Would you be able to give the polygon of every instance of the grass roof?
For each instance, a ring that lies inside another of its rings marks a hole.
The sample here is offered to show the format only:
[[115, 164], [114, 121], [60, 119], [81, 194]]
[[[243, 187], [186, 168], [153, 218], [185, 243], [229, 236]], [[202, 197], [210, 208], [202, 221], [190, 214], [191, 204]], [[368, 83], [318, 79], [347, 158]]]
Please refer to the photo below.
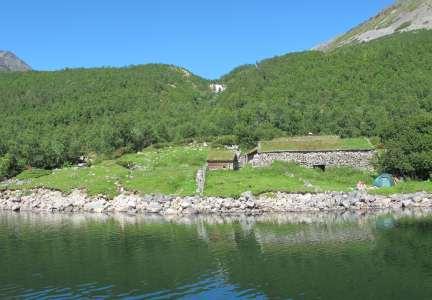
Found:
[[233, 161], [235, 158], [235, 152], [230, 150], [224, 149], [210, 149], [208, 152], [208, 156], [207, 160], [210, 161]]
[[341, 150], [350, 151], [348, 150], [359, 151], [374, 150], [373, 146], [367, 138], [351, 138], [343, 139], [337, 136], [299, 136], [297, 137], [290, 137], [280, 138], [269, 141], [264, 141], [260, 142], [258, 148], [260, 153], [271, 152], [286, 152], [293, 151], [291, 152], [302, 151], [336, 151]]

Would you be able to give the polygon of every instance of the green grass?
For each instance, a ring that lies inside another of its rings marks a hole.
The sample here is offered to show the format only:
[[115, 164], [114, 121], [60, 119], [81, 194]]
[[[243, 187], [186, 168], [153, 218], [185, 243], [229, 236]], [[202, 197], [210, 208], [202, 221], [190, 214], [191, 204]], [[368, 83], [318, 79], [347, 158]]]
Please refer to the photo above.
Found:
[[91, 195], [103, 194], [111, 198], [115, 197], [119, 192], [118, 188], [122, 185], [126, 190], [135, 191], [143, 194], [158, 193], [170, 195], [193, 195], [196, 189], [195, 178], [198, 168], [204, 165], [207, 155], [207, 150], [184, 147], [174, 147], [163, 149], [149, 149], [141, 153], [125, 155], [117, 160], [106, 161], [87, 168], [80, 168], [74, 167], [55, 170], [49, 175], [37, 173], [42, 176], [35, 176], [28, 171], [23, 172], [17, 178], [30, 180], [23, 185], [9, 185], [9, 189], [22, 189], [45, 188], [57, 190], [68, 193], [75, 189], [84, 189]]
[[208, 155], [207, 159], [210, 161], [233, 161], [235, 156], [235, 153], [232, 151], [224, 149], [210, 149], [208, 153]]
[[280, 138], [269, 141], [263, 141], [259, 143], [259, 152], [270, 152], [293, 151], [323, 151], [346, 150], [372, 150], [373, 146], [367, 138], [352, 138], [342, 139], [337, 136], [300, 136], [298, 137]]
[[116, 183], [127, 176], [129, 172], [128, 170], [120, 166], [113, 161], [106, 161], [102, 163], [88, 168], [81, 168], [73, 167], [54, 170], [51, 174], [31, 179], [30, 182], [23, 185], [15, 186], [12, 185], [10, 188], [15, 189], [23, 189], [44, 188], [63, 191], [61, 192], [69, 193], [75, 189], [84, 189], [91, 195], [103, 194], [109, 197], [114, 197], [117, 193], [117, 188]]
[[16, 175], [16, 179], [21, 180], [27, 180], [37, 178], [44, 176], [50, 175], [53, 172], [49, 170], [39, 169], [32, 168], [34, 169], [26, 170], [24, 171], [17, 176]]
[[432, 193], [432, 181], [420, 181], [408, 180], [406, 181], [400, 182], [396, 185], [394, 187], [388, 188], [382, 188], [374, 190], [369, 191], [374, 194], [384, 195], [403, 194], [419, 192], [425, 192]]
[[251, 191], [255, 194], [280, 191], [287, 192], [312, 192], [335, 191], [348, 191], [355, 187], [358, 181], [372, 183], [373, 177], [370, 173], [348, 168], [331, 168], [324, 172], [317, 170], [303, 167], [292, 163], [278, 162], [274, 162], [271, 167], [259, 168], [245, 167], [238, 171], [215, 171], [208, 174], [206, 183], [205, 194], [209, 196], [214, 196], [237, 197], [244, 191]]
[[128, 190], [133, 190], [144, 194], [151, 193], [159, 193], [171, 195], [193, 195], [196, 190], [195, 178], [197, 170], [204, 165], [207, 157], [207, 150], [200, 149], [176, 147], [176, 148], [157, 150], [151, 149], [138, 154], [126, 155], [119, 159], [118, 163], [131, 168], [130, 175], [120, 183]]
[[[79, 168], [71, 167], [50, 171], [34, 169], [24, 171], [16, 179], [25, 180], [24, 184], [17, 185], [11, 184], [5, 187], [11, 189], [25, 189], [44, 188], [58, 190], [68, 193], [75, 189], [84, 189], [91, 195], [103, 194], [111, 198], [115, 197], [119, 192], [119, 187], [145, 194], [159, 193], [169, 195], [194, 195], [196, 191], [195, 177], [198, 169], [203, 166], [208, 156], [207, 148], [177, 147], [172, 147], [161, 149], [149, 149], [140, 153], [125, 155], [118, 159], [105, 161], [90, 167]], [[205, 195], [210, 196], [235, 197], [246, 191], [251, 191], [256, 195], [268, 192], [313, 192], [336, 191], [349, 191], [354, 188], [359, 181], [365, 182], [371, 187], [375, 174], [345, 167], [341, 168], [328, 168], [325, 172], [300, 166], [292, 163], [276, 162], [271, 166], [266, 168], [259, 168], [245, 167], [238, 171], [218, 171], [208, 172], [205, 191]], [[392, 188], [388, 188], [371, 190], [371, 193], [387, 195], [401, 193], [411, 193], [421, 191], [432, 193], [432, 181], [405, 181]]]

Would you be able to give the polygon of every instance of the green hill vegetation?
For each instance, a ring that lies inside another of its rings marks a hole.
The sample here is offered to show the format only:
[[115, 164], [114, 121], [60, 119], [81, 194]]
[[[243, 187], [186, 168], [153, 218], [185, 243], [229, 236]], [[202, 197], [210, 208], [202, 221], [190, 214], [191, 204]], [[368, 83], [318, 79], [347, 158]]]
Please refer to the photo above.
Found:
[[66, 70], [53, 72], [0, 73], [0, 177], [10, 176], [28, 167], [50, 169], [71, 165], [77, 162], [80, 156], [115, 158], [127, 153], [140, 151], [150, 145], [196, 140], [238, 141], [244, 148], [256, 146], [257, 141], [286, 136], [303, 135], [311, 132], [317, 135], [339, 135], [343, 137], [382, 136], [397, 124], [405, 124], [408, 119], [419, 114], [430, 114], [432, 110], [432, 31], [419, 31], [414, 33], [401, 33], [366, 44], [343, 47], [328, 53], [314, 51], [290, 54], [266, 60], [256, 64], [238, 68], [218, 81], [228, 88], [221, 94], [212, 93], [209, 86], [212, 82], [194, 75], [179, 67], [163, 65], [148, 65], [116, 69], [112, 68]]
[[[240, 137], [242, 142], [247, 143], [287, 134], [291, 136], [312, 133], [322, 135], [333, 134], [349, 137], [381, 135], [396, 123], [402, 123], [411, 115], [432, 111], [432, 90], [430, 86], [432, 75], [430, 64], [432, 53], [429, 49], [432, 45], [432, 32], [420, 31], [415, 33], [403, 33], [369, 43], [360, 45], [343, 47], [330, 53], [310, 52], [291, 54], [263, 61], [255, 65], [241, 67], [224, 77], [223, 82], [229, 87], [218, 99], [219, 107], [216, 118], [219, 125], [227, 133], [232, 132]], [[229, 111], [222, 108], [229, 107]]]
[[282, 138], [278, 138], [268, 141], [263, 141], [259, 142], [258, 147], [259, 152], [300, 151], [316, 151], [355, 150], [373, 150], [373, 147], [369, 140], [365, 138], [348, 138], [342, 139], [337, 136], [295, 136], [297, 137]]

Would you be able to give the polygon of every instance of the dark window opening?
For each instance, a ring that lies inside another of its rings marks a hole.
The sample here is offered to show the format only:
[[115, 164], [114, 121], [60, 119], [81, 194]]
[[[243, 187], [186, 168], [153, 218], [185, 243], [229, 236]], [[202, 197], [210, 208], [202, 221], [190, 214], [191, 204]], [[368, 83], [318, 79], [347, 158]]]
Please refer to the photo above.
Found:
[[314, 169], [318, 169], [324, 172], [326, 169], [326, 165], [314, 165], [313, 167]]

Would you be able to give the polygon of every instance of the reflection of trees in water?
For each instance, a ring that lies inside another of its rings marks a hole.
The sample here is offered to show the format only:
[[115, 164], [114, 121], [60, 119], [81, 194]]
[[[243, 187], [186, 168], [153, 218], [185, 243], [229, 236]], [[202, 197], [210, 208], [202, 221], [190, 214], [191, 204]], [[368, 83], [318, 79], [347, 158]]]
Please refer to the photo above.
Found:
[[[297, 298], [304, 293], [305, 298], [356, 299], [380, 299], [413, 295], [412, 299], [420, 299], [431, 293], [432, 241], [429, 228], [416, 225], [420, 222], [402, 222], [404, 216], [422, 216], [423, 212], [405, 211], [398, 215], [393, 215], [398, 226], [381, 229], [374, 224], [387, 213], [361, 215], [357, 213], [331, 214], [303, 214], [269, 215], [257, 217], [225, 217], [207, 216], [192, 218], [169, 219], [156, 217], [141, 217], [122, 215], [111, 216], [97, 215], [14, 214], [6, 213], [0, 215], [0, 264], [6, 268], [0, 275], [0, 283], [11, 279], [27, 287], [40, 288], [46, 285], [47, 281], [69, 286], [74, 286], [97, 279], [101, 282], [115, 284], [114, 290], [118, 293], [134, 289], [146, 292], [159, 291], [178, 291], [196, 283], [198, 288], [206, 289], [206, 278], [216, 277], [240, 292], [250, 289], [273, 298]], [[39, 281], [30, 275], [38, 272], [44, 274], [44, 280]], [[16, 262], [12, 269], [10, 261]]]
[[382, 261], [390, 264], [401, 256], [405, 258], [403, 261], [398, 261], [399, 267], [406, 267], [407, 270], [416, 269], [412, 267], [417, 265], [418, 269], [427, 270], [431, 277], [428, 282], [432, 285], [432, 236], [431, 232], [432, 228], [432, 216], [417, 218], [405, 217], [395, 221], [395, 226], [384, 229], [378, 229], [376, 234], [377, 238], [377, 246], [375, 249], [375, 255], [381, 257]]
[[[0, 283], [10, 282], [26, 288], [42, 289], [48, 285], [59, 285], [63, 287], [77, 287], [83, 283], [99, 283], [104, 285], [113, 285], [114, 294], [136, 290], [148, 292], [166, 290], [173, 290], [178, 287], [196, 282], [200, 277], [213, 272], [217, 267], [215, 260], [209, 252], [207, 243], [198, 238], [195, 230], [192, 226], [164, 223], [130, 223], [122, 224], [112, 218], [97, 220], [91, 217], [74, 217], [70, 219], [63, 216], [47, 216], [49, 221], [38, 223], [40, 216], [10, 215], [6, 217], [0, 217], [0, 264], [2, 268], [0, 275]], [[44, 274], [39, 278], [34, 278], [33, 274]]]
[[[257, 223], [253, 233], [244, 234], [240, 226], [234, 226], [237, 247], [238, 251], [224, 253], [219, 258], [231, 284], [236, 285], [241, 289], [257, 289], [271, 298], [296, 298], [304, 295], [306, 299], [324, 298], [322, 299], [428, 299], [432, 292], [432, 235], [414, 220], [415, 225], [408, 228], [394, 227], [386, 229], [375, 229], [375, 218], [366, 222], [325, 224], [316, 225], [312, 224], [301, 225], [299, 230], [288, 225], [282, 229], [272, 230], [271, 225], [265, 224], [264, 229]], [[309, 233], [314, 237], [318, 235], [316, 242], [307, 237]], [[321, 239], [328, 232], [330, 237]], [[366, 232], [365, 239], [362, 233], [363, 228]], [[306, 238], [301, 235], [306, 232]], [[376, 237], [370, 241], [370, 236]], [[262, 238], [266, 239], [263, 243]]]

